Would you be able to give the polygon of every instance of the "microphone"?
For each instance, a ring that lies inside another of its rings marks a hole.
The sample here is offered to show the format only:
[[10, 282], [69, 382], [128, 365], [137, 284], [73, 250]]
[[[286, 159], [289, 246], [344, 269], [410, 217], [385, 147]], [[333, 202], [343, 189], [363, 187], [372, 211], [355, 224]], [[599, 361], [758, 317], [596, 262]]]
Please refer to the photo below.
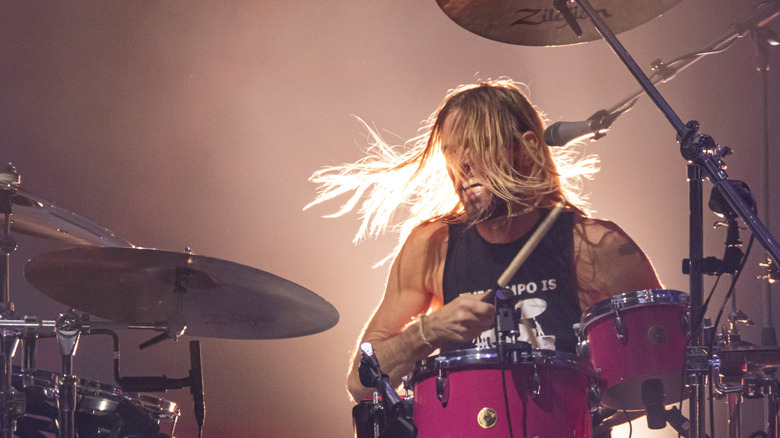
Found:
[[409, 438], [417, 437], [417, 429], [410, 418], [405, 415], [402, 402], [398, 394], [391, 386], [389, 377], [381, 371], [379, 362], [373, 350], [372, 343], [365, 342], [360, 345], [361, 354], [360, 363], [358, 370], [361, 384], [367, 387], [373, 387], [378, 390], [382, 398], [382, 404], [385, 411], [385, 431], [378, 436], [386, 437]]
[[361, 355], [359, 369], [359, 376], [361, 384], [365, 387], [370, 388], [377, 388], [377, 382], [382, 376], [378, 361], [373, 351], [373, 346], [369, 343], [365, 342], [360, 345]]
[[378, 359], [375, 354], [371, 343], [365, 342], [360, 345], [361, 353], [361, 363], [358, 371], [361, 383], [364, 387], [373, 387], [378, 390], [383, 397], [383, 401], [389, 406], [393, 406], [400, 402], [400, 398], [390, 384], [388, 376], [381, 371]]
[[641, 389], [642, 399], [646, 407], [648, 428], [652, 430], [657, 430], [665, 428], [667, 423], [665, 406], [664, 405], [664, 388], [662, 383], [659, 379], [653, 378], [644, 381]]
[[544, 134], [545, 143], [549, 146], [563, 146], [575, 140], [583, 140], [587, 138], [592, 138], [596, 140], [606, 135], [607, 130], [617, 116], [608, 113], [604, 110], [600, 110], [585, 121], [571, 122], [558, 122], [554, 123], [545, 129]]
[[190, 352], [191, 366], [189, 380], [190, 378], [190, 391], [193, 397], [194, 405], [194, 414], [199, 430], [202, 430], [205, 416], [205, 410], [203, 384], [202, 364], [201, 359], [199, 340], [192, 340], [190, 343]]
[[577, 122], [557, 122], [549, 126], [544, 133], [544, 140], [548, 146], [563, 146], [575, 140], [583, 140], [587, 138], [595, 137], [598, 134], [603, 134], [606, 130], [602, 130], [597, 122], [589, 120]]

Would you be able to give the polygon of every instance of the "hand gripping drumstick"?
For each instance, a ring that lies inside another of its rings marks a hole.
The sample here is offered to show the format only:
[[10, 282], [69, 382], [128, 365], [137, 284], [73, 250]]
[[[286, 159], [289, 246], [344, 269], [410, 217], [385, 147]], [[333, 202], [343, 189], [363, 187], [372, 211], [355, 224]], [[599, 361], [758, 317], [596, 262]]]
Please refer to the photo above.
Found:
[[[566, 204], [566, 200], [562, 198], [546, 217], [524, 245], [506, 269], [498, 279], [496, 292], [494, 301], [498, 301], [498, 289], [504, 289], [514, 275], [549, 231]], [[529, 322], [524, 318], [522, 318], [522, 301], [520, 305], [521, 315], [521, 322], [529, 331], [529, 333], [533, 333]], [[537, 348], [538, 344], [534, 336], [530, 336], [530, 342], [533, 348]]]

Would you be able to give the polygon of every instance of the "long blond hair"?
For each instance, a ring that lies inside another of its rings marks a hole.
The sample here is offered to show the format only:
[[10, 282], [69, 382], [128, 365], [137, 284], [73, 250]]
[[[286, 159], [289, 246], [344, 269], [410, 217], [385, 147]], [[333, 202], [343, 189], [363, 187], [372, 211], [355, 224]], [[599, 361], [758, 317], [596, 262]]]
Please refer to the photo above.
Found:
[[[549, 148], [543, 141], [544, 124], [541, 114], [525, 96], [522, 85], [506, 78], [458, 86], [449, 91], [442, 103], [425, 122], [418, 135], [399, 146], [390, 146], [367, 124], [370, 145], [365, 157], [354, 163], [323, 168], [312, 175], [309, 180], [319, 185], [318, 195], [306, 208], [351, 192], [347, 202], [331, 217], [340, 216], [358, 207], [361, 224], [354, 241], [378, 236], [390, 228], [398, 232], [401, 244], [414, 227], [424, 222], [439, 220], [455, 221], [463, 220], [464, 209], [454, 189], [447, 170], [447, 159], [468, 158], [470, 173], [495, 195], [506, 202], [508, 206], [515, 205], [548, 208], [563, 196], [570, 205], [583, 211], [588, 210], [582, 192], [583, 179], [591, 177], [597, 170], [598, 158], [593, 155], [583, 156], [572, 147]], [[523, 137], [527, 131], [533, 132], [538, 141], [530, 142]], [[447, 133], [442, 130], [443, 122], [452, 117]], [[449, 170], [457, 174], [465, 170], [451, 165]], [[403, 217], [397, 219], [400, 210]]]

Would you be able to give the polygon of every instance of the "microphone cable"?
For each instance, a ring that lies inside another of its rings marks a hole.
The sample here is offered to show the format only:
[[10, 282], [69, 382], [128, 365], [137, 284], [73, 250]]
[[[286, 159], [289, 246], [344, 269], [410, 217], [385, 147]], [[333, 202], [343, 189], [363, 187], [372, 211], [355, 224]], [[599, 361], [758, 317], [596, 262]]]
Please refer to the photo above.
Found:
[[505, 361], [501, 361], [501, 373], [503, 389], [503, 393], [508, 426], [509, 436], [510, 438], [514, 438], [512, 423], [510, 416], [510, 409], [508, 397], [508, 390], [506, 380], [506, 370], [507, 366]]

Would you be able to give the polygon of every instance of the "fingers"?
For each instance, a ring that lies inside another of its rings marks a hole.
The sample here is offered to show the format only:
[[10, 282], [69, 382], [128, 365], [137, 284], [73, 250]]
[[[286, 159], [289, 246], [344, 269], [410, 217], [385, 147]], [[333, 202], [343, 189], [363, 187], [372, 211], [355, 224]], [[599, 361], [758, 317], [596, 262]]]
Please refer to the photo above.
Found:
[[426, 323], [435, 337], [437, 342], [442, 343], [450, 341], [461, 342], [471, 341], [493, 325], [494, 308], [492, 304], [481, 301], [481, 295], [466, 294], [458, 297], [426, 318]]
[[463, 294], [456, 298], [453, 302], [463, 301], [464, 305], [468, 306], [475, 315], [490, 316], [492, 317], [495, 311], [495, 307], [492, 303], [483, 301], [486, 294], [476, 294], [466, 293], [468, 294]]

